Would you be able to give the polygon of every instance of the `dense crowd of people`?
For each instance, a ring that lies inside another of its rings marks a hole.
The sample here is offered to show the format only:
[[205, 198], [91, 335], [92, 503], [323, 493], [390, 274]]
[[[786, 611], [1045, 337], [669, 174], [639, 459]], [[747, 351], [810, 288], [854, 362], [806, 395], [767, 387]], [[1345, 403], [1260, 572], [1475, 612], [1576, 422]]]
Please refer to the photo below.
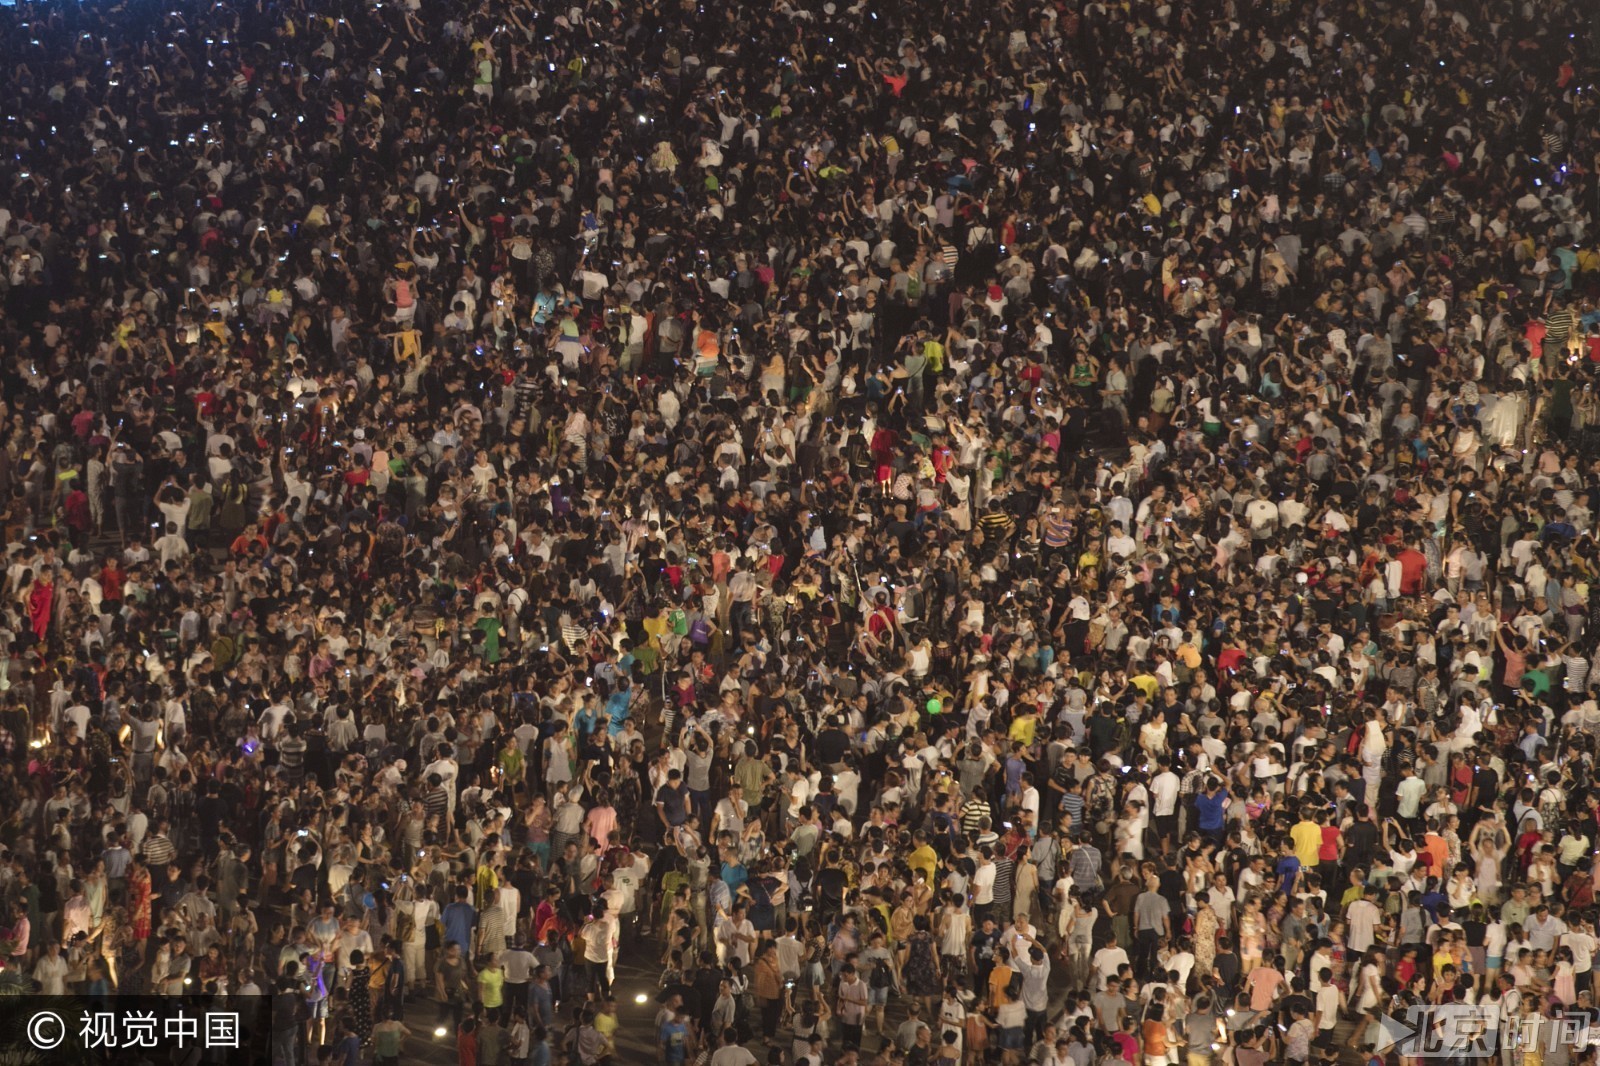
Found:
[[[1595, 18], [1573, 0], [876, 4], [871, 0], [424, 5], [419, 0], [129, 3], [0, 6], [6, 104], [0, 119], [0, 511], [7, 560], [0, 592], [0, 979], [48, 993], [271, 996], [272, 1066], [394, 1064], [429, 1040], [463, 1065], [1146, 1066], [1412, 1060], [1380, 1021], [1453, 1006], [1506, 1066], [1591, 1062], [1600, 823], [1593, 657], [1600, 629], [1600, 339]], [[618, 969], [660, 978], [637, 1005]]]

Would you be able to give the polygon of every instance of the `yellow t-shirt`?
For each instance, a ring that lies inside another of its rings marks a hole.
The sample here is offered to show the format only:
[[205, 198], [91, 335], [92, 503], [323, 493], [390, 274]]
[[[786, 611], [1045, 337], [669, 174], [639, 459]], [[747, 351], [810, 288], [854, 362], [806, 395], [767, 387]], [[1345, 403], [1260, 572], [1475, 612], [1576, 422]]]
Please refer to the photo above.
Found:
[[1321, 827], [1309, 820], [1303, 820], [1294, 825], [1291, 830], [1291, 837], [1296, 855], [1302, 867], [1311, 868], [1318, 865], [1322, 836]]
[[1037, 716], [1029, 714], [1030, 715], [1020, 715], [1012, 721], [1008, 733], [1009, 739], [1029, 747], [1034, 743], [1037, 727]]
[[478, 973], [480, 1000], [485, 1008], [499, 1008], [503, 1003], [504, 970], [495, 969], [484, 969]]
[[907, 864], [912, 871], [922, 873], [929, 886], [934, 885], [938, 862], [937, 852], [929, 845], [925, 843], [913, 851], [907, 860]]

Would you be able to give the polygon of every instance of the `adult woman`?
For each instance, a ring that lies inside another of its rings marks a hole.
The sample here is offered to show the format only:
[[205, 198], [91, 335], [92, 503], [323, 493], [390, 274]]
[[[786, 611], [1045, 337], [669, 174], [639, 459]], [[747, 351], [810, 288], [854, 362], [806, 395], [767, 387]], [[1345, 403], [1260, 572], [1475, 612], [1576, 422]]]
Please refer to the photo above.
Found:
[[770, 942], [761, 948], [753, 966], [752, 989], [760, 1010], [763, 1038], [769, 1045], [775, 1041], [784, 1003], [784, 989], [777, 949]]
[[940, 953], [944, 961], [942, 969], [947, 978], [960, 970], [962, 961], [966, 956], [968, 941], [972, 931], [971, 915], [968, 910], [965, 895], [948, 894], [940, 919]]
[[1260, 899], [1252, 895], [1245, 902], [1239, 918], [1239, 936], [1241, 955], [1241, 974], [1246, 976], [1262, 962], [1265, 934]]
[[931, 1016], [942, 984], [940, 963], [929, 919], [926, 915], [917, 915], [913, 920], [913, 931], [901, 948], [901, 971], [906, 994], [924, 1000], [926, 1015]]
[[1366, 953], [1357, 972], [1353, 990], [1352, 1001], [1357, 1012], [1365, 1015], [1374, 1011], [1383, 1000], [1383, 990], [1382, 986], [1385, 967], [1385, 956], [1382, 949], [1373, 948]]
[[89, 912], [89, 928], [92, 935], [100, 928], [106, 908], [108, 885], [104, 860], [97, 860], [89, 873], [83, 880], [83, 893]]
[[1500, 873], [1510, 842], [1498, 812], [1477, 824], [1469, 840], [1469, 848], [1475, 862], [1478, 897], [1491, 907], [1499, 902], [1501, 885]]
[[[939, 1032], [941, 1042], [947, 1045], [953, 1045], [959, 1053], [965, 1044], [967, 1012], [962, 1002], [960, 986], [953, 980], [946, 984], [943, 996], [937, 1008], [935, 1029]], [[954, 1041], [948, 1039], [953, 1033]]]
[[1446, 886], [1446, 895], [1452, 909], [1458, 913], [1463, 912], [1477, 896], [1477, 886], [1466, 866], [1462, 865], [1455, 868]]
[[1193, 922], [1193, 936], [1196, 973], [1209, 974], [1214, 967], [1216, 950], [1216, 938], [1220, 925], [1215, 909], [1211, 905], [1209, 892], [1200, 892], [1197, 898], [1198, 905]]
[[1167, 1066], [1174, 1061], [1171, 1055], [1171, 1049], [1174, 1043], [1174, 1033], [1165, 1019], [1165, 1004], [1153, 1001], [1146, 1011], [1141, 1031], [1145, 1066]]
[[527, 834], [526, 845], [535, 858], [540, 872], [545, 872], [549, 866], [551, 850], [551, 829], [553, 822], [553, 816], [543, 794], [536, 792], [531, 797], [529, 806], [524, 816], [524, 826]]
[[132, 858], [127, 879], [129, 928], [130, 936], [141, 951], [151, 935], [152, 927], [152, 915], [151, 908], [152, 886], [151, 874], [142, 855]]
[[1068, 987], [1073, 990], [1084, 991], [1088, 989], [1093, 949], [1093, 939], [1094, 927], [1098, 916], [1095, 910], [1086, 903], [1077, 887], [1068, 890], [1068, 898], [1064, 909], [1068, 915], [1064, 932]]
[[1139, 744], [1150, 763], [1154, 763], [1168, 751], [1168, 726], [1165, 716], [1156, 714], [1141, 725], [1139, 736]]

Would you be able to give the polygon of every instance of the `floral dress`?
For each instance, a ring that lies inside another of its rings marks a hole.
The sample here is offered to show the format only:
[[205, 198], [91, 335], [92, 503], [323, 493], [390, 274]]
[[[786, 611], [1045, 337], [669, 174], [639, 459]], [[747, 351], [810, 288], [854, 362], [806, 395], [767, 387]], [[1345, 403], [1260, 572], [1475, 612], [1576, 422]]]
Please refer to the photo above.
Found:
[[913, 996], [925, 997], [939, 995], [942, 986], [935, 956], [935, 944], [932, 935], [925, 931], [917, 931], [907, 941], [907, 952], [903, 976], [907, 993]]
[[1216, 940], [1219, 924], [1215, 911], [1209, 908], [1204, 908], [1195, 916], [1193, 936], [1196, 972], [1203, 974], [1209, 973], [1214, 968], [1216, 948]]
[[137, 941], [144, 941], [150, 937], [152, 929], [152, 919], [151, 904], [152, 886], [149, 871], [136, 867], [128, 876], [129, 910], [132, 938]]
[[370, 980], [372, 971], [369, 966], [357, 971], [350, 983], [348, 1001], [351, 1017], [351, 1026], [364, 1047], [370, 1042], [372, 1031]]

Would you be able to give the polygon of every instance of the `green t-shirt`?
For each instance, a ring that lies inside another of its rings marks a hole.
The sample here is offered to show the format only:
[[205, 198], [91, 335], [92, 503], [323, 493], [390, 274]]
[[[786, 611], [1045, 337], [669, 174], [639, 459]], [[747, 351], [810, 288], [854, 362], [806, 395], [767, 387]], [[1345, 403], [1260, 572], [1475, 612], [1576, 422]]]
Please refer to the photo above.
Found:
[[487, 616], [478, 620], [475, 627], [484, 633], [483, 656], [485, 661], [492, 664], [500, 662], [501, 656], [501, 648], [500, 639], [503, 627], [497, 618]]
[[403, 1029], [398, 1025], [391, 1026], [387, 1023], [381, 1023], [373, 1029], [372, 1036], [375, 1056], [380, 1059], [394, 1059], [399, 1057], [403, 1042]]

